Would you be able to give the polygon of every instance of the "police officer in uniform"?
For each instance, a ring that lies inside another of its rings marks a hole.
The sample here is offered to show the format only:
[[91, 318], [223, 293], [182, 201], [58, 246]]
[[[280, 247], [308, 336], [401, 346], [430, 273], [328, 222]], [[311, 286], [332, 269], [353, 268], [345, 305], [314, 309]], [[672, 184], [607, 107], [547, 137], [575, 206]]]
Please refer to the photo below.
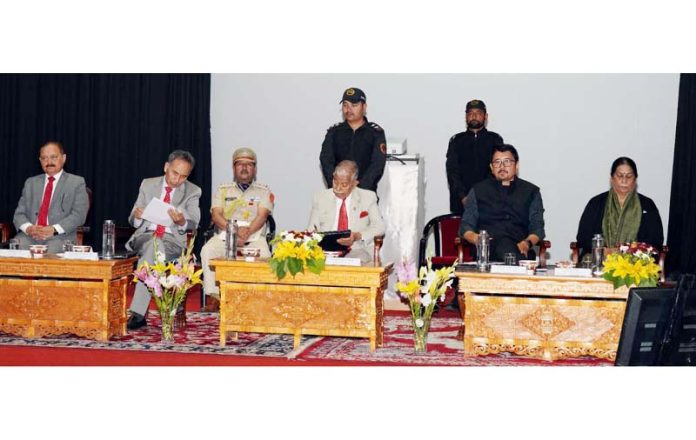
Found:
[[467, 194], [473, 185], [485, 179], [491, 175], [489, 165], [493, 146], [503, 144], [503, 139], [499, 134], [487, 130], [486, 125], [488, 118], [486, 107], [483, 101], [476, 99], [466, 103], [466, 115], [467, 131], [458, 133], [450, 138], [446, 160], [446, 170], [450, 194], [450, 209], [453, 214], [462, 214]]
[[384, 130], [377, 124], [373, 122], [369, 122], [365, 116], [367, 111], [366, 97], [363, 91], [357, 88], [347, 88], [343, 94], [341, 101], [344, 122], [338, 123], [328, 129], [322, 146], [320, 157], [321, 169], [328, 188], [332, 187], [334, 169], [338, 163], [344, 160], [351, 160], [357, 163], [359, 171], [359, 188], [376, 191], [377, 185], [383, 174], [386, 161], [386, 142]]
[[257, 154], [249, 147], [240, 147], [233, 154], [233, 164], [234, 182], [220, 185], [213, 200], [211, 209], [212, 219], [215, 225], [217, 233], [204, 245], [201, 251], [201, 258], [203, 269], [203, 283], [204, 293], [208, 296], [205, 311], [215, 311], [219, 309], [219, 290], [215, 283], [215, 275], [209, 264], [210, 259], [222, 257], [225, 253], [226, 226], [228, 221], [237, 220], [238, 230], [238, 236], [237, 245], [261, 249], [261, 257], [267, 258], [271, 256], [266, 237], [266, 222], [274, 207], [274, 196], [268, 186], [255, 181], [257, 172]]

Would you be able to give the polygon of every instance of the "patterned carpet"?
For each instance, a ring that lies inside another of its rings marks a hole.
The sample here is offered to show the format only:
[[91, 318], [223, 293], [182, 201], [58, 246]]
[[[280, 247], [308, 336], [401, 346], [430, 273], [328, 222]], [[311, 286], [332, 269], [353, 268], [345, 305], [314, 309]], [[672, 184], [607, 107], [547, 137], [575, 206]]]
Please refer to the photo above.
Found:
[[305, 361], [320, 360], [342, 362], [357, 362], [378, 365], [484, 366], [607, 366], [613, 363], [592, 358], [585, 358], [548, 362], [506, 354], [478, 357], [464, 356], [462, 340], [456, 338], [461, 319], [456, 318], [434, 317], [429, 336], [428, 352], [424, 354], [414, 354], [410, 318], [404, 315], [386, 315], [384, 322], [384, 346], [370, 354], [368, 339], [304, 336], [300, 348], [293, 350], [292, 335], [240, 333], [237, 342], [228, 337], [226, 347], [219, 347], [219, 314], [189, 312], [187, 330], [175, 332], [175, 341], [171, 344], [160, 343], [159, 317], [153, 312], [148, 318], [148, 326], [107, 342], [97, 342], [71, 335], [65, 335], [34, 339], [27, 339], [0, 332], [0, 345], [146, 351], [246, 356], [257, 356], [294, 359], [300, 365]]

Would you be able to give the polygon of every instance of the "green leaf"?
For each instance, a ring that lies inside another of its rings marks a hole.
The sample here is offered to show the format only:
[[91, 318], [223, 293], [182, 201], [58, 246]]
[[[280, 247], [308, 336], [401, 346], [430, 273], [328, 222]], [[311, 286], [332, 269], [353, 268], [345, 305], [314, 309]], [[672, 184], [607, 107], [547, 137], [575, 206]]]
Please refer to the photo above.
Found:
[[303, 266], [302, 261], [296, 258], [288, 258], [287, 260], [287, 264], [289, 272], [293, 275], [293, 277], [298, 273], [303, 271]]

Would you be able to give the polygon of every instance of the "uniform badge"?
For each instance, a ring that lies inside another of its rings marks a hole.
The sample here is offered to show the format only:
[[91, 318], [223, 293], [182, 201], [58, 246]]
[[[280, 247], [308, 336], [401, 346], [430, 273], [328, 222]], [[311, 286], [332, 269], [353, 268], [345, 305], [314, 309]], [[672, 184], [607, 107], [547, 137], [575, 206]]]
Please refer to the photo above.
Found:
[[353, 96], [355, 93], [354, 89], [350, 88], [351, 89], [347, 89], [345, 93], [348, 96]]
[[269, 197], [272, 204], [273, 202], [274, 204], [275, 198], [275, 197], [273, 193], [271, 192]]
[[386, 144], [385, 143], [381, 143], [379, 146], [380, 151], [384, 154], [386, 154], [387, 150], [386, 148]]

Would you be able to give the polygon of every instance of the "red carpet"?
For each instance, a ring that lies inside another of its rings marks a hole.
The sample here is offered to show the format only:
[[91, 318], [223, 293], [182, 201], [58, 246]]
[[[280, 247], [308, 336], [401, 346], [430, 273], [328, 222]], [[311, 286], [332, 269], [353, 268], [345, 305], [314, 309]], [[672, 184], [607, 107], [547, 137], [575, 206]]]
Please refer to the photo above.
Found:
[[155, 313], [151, 313], [146, 327], [106, 342], [93, 341], [69, 335], [32, 339], [26, 339], [0, 333], [0, 365], [44, 365], [48, 366], [101, 365], [205, 366], [226, 365], [254, 366], [365, 365], [496, 366], [530, 365], [577, 366], [611, 365], [611, 363], [590, 358], [560, 361], [552, 363], [505, 354], [482, 357], [463, 356], [463, 342], [456, 338], [461, 319], [443, 316], [434, 318], [429, 338], [428, 354], [414, 354], [409, 318], [403, 313], [387, 313], [384, 324], [385, 346], [370, 354], [368, 339], [304, 336], [302, 348], [293, 352], [291, 335], [240, 333], [237, 342], [228, 337], [226, 348], [219, 346], [218, 314], [189, 312], [189, 325], [185, 331], [176, 331], [174, 344], [161, 344], [160, 339], [159, 319]]

